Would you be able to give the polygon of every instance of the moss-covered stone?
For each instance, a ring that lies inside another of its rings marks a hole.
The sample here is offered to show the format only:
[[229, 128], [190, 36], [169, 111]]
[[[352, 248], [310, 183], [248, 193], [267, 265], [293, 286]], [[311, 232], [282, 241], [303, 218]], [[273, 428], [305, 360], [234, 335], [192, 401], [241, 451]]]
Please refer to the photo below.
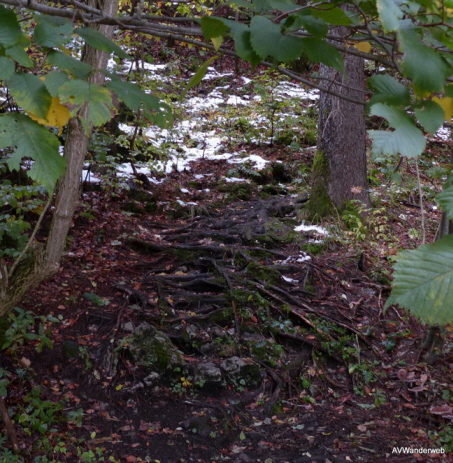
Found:
[[334, 211], [334, 207], [330, 198], [328, 188], [330, 176], [330, 171], [327, 159], [323, 152], [317, 151], [314, 158], [312, 172], [312, 180], [310, 198], [307, 204], [306, 210], [309, 219], [315, 221], [330, 215]]
[[129, 349], [137, 365], [163, 372], [171, 370], [177, 367], [181, 367], [185, 365], [181, 352], [174, 346], [168, 336], [147, 323], [141, 323], [134, 332], [129, 343]]
[[[276, 270], [259, 264], [252, 261], [247, 267], [246, 273], [249, 278], [254, 279], [265, 282], [269, 284], [276, 284], [280, 279], [280, 273]], [[247, 293], [247, 299], [249, 296]]]

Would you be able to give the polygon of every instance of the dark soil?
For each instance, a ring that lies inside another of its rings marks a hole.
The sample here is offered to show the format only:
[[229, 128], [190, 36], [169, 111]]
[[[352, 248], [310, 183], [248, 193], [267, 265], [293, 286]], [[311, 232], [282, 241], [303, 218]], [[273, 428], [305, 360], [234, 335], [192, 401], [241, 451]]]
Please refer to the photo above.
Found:
[[[71, 246], [60, 272], [30, 295], [21, 307], [39, 314], [62, 315], [64, 322], [52, 329], [53, 349], [37, 353], [29, 343], [1, 361], [7, 367], [30, 364], [22, 378], [12, 380], [7, 405], [17, 413], [27, 392], [39, 385], [43, 400], [65, 401], [65, 412], [83, 409], [83, 425], [61, 420], [48, 438], [51, 442], [66, 441], [68, 452], [52, 461], [78, 462], [77, 448], [94, 449], [121, 462], [147, 461], [174, 462], [375, 462], [426, 461], [437, 456], [395, 454], [394, 447], [441, 448], [442, 443], [430, 440], [448, 421], [430, 409], [445, 404], [445, 390], [451, 389], [452, 353], [439, 356], [432, 367], [418, 361], [425, 330], [399, 308], [382, 309], [390, 288], [385, 280], [386, 261], [365, 244], [360, 251], [330, 239], [321, 249], [310, 241], [319, 237], [292, 232], [304, 206], [304, 196], [258, 195], [261, 187], [254, 184], [238, 199], [239, 184], [224, 192], [213, 175], [198, 181], [198, 208], [180, 208], [175, 215], [174, 186], [169, 180], [149, 194], [158, 200], [155, 213], [141, 213], [147, 200], [135, 197], [139, 213], [122, 213], [129, 198], [108, 199], [102, 191], [84, 193], [95, 219], [78, 216], [71, 233]], [[159, 380], [149, 387], [143, 382], [151, 370], [135, 364], [130, 347], [130, 331], [145, 322], [166, 333], [182, 354], [185, 367], [159, 373]], [[196, 383], [197, 365], [210, 362], [216, 367], [233, 356], [256, 368], [254, 377], [223, 377], [220, 383]], [[16, 423], [22, 453], [28, 461], [47, 451], [39, 445], [40, 433], [28, 434]], [[191, 166], [192, 170], [178, 177], [178, 185], [190, 184], [196, 172], [224, 173], [227, 165], [213, 161]], [[75, 355], [68, 355], [68, 341], [75, 342]], [[451, 455], [437, 455], [439, 461], [453, 461]], [[85, 293], [93, 293], [100, 298], [87, 300]], [[201, 193], [206, 187], [211, 190], [209, 196]], [[311, 257], [298, 263], [300, 256]]]

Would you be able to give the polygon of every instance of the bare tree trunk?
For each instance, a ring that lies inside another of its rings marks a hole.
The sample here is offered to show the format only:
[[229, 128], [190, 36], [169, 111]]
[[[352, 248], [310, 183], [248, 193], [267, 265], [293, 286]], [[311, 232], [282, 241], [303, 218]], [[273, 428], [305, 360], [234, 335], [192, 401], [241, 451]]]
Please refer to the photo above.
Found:
[[[318, 151], [315, 157], [313, 170], [311, 197], [307, 207], [311, 217], [329, 215], [334, 208], [341, 209], [348, 200], [358, 200], [370, 207], [366, 167], [366, 136], [364, 112], [363, 106], [352, 103], [326, 93], [322, 93], [320, 99], [318, 133]], [[346, 54], [344, 59], [345, 65], [345, 74], [324, 65], [320, 65], [320, 76], [333, 83], [328, 86], [335, 91], [358, 100], [364, 100], [364, 59]], [[331, 31], [335, 35], [345, 34], [341, 27], [336, 27]]]
[[[68, 164], [66, 172], [58, 187], [55, 211], [46, 250], [46, 265], [50, 271], [57, 271], [65, 248], [68, 233], [78, 201], [81, 175], [91, 133], [91, 129], [88, 134], [82, 121], [86, 120], [87, 108], [83, 107], [77, 116], [69, 121], [67, 137], [65, 147], [65, 156]], [[96, 69], [105, 69], [108, 61], [109, 55], [104, 52], [99, 51], [87, 46], [84, 61]], [[97, 7], [101, 6], [105, 15], [114, 16], [118, 8], [118, 0], [102, 0], [98, 2], [90, 1]], [[104, 81], [104, 75], [100, 72], [95, 72], [90, 78], [90, 82], [102, 85]], [[115, 27], [102, 25], [98, 28], [106, 37], [111, 38]]]

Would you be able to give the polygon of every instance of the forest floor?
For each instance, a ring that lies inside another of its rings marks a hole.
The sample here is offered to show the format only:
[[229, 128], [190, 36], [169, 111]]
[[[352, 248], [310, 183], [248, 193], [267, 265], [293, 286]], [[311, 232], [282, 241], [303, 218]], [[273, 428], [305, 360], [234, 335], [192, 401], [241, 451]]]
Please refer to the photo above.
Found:
[[[316, 134], [316, 95], [288, 82], [283, 84], [268, 74], [234, 76], [227, 61], [199, 86], [179, 112], [174, 132], [155, 129], [144, 134], [156, 157], [170, 153], [168, 163], [159, 157], [152, 166], [135, 161], [134, 168], [145, 174], [140, 183], [129, 180], [129, 190], [120, 186], [132, 169], [125, 162], [84, 184], [83, 200], [71, 231], [70, 247], [60, 271], [31, 294], [20, 307], [39, 316], [51, 314], [61, 322], [48, 325], [53, 348], [37, 353], [33, 342], [13, 346], [2, 355], [2, 365], [10, 371], [7, 402], [13, 414], [24, 461], [93, 462], [230, 462], [299, 463], [453, 461], [453, 435], [449, 423], [453, 398], [451, 332], [443, 353], [427, 365], [420, 350], [427, 329], [397, 306], [383, 311], [390, 289], [392, 259], [400, 248], [415, 248], [422, 240], [414, 165], [404, 162], [395, 173], [395, 161], [369, 160], [374, 208], [365, 219], [353, 207], [336, 219], [313, 225], [303, 221]], [[422, 179], [425, 196], [427, 242], [433, 241], [440, 215], [433, 199], [440, 186], [442, 163], [449, 157], [448, 146], [435, 137], [422, 162]], [[149, 82], [173, 84], [167, 67], [149, 66]], [[398, 454], [400, 447], [447, 450], [445, 454]], [[123, 137], [134, 130], [122, 125]]]

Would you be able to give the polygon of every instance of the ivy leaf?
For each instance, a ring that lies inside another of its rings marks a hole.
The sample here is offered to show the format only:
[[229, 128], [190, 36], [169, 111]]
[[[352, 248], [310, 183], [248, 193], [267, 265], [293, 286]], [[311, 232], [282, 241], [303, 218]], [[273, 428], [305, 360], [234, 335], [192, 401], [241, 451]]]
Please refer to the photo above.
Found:
[[207, 71], [207, 69], [213, 61], [219, 58], [219, 56], [214, 56], [209, 59], [202, 65], [200, 67], [197, 71], [191, 78], [188, 83], [181, 96], [181, 100], [185, 97], [189, 89], [195, 86], [199, 83], [200, 83]]
[[72, 80], [59, 87], [58, 94], [62, 103], [70, 105], [74, 108], [70, 113], [75, 114], [83, 104], [87, 104], [88, 112], [87, 121], [95, 126], [99, 126], [107, 122], [112, 118], [114, 109], [111, 93], [107, 88], [80, 80]]
[[14, 97], [16, 101], [25, 111], [30, 112], [39, 117], [45, 117], [51, 103], [51, 97], [44, 83], [36, 76], [32, 74], [14, 74], [8, 81], [8, 86], [11, 93]]
[[58, 138], [46, 129], [23, 114], [9, 113], [10, 114], [0, 115], [0, 149], [11, 147], [15, 147], [14, 153], [8, 161], [9, 168], [19, 170], [20, 168], [20, 162], [23, 157], [31, 158], [36, 161], [28, 173], [31, 178], [45, 187], [47, 191], [51, 194], [58, 178], [64, 173], [66, 165], [66, 160], [59, 155], [59, 148], [60, 144]]
[[392, 0], [377, 0], [377, 7], [380, 19], [384, 29], [384, 31], [389, 32], [397, 31], [400, 25], [400, 21], [403, 17], [403, 13], [399, 7], [400, 1]]
[[98, 50], [103, 51], [107, 53], [115, 53], [118, 57], [123, 58], [130, 58], [128, 54], [123, 51], [119, 46], [112, 41], [106, 37], [100, 32], [94, 29], [89, 27], [79, 28], [74, 31], [81, 37], [92, 47]]
[[302, 39], [297, 37], [282, 34], [281, 26], [273, 23], [268, 19], [262, 16], [254, 16], [251, 21], [250, 26], [251, 35], [250, 39], [254, 52], [263, 59], [269, 56], [280, 62], [287, 62], [297, 59], [302, 53]]
[[58, 96], [58, 89], [65, 83], [69, 80], [68, 76], [65, 73], [57, 71], [53, 71], [45, 76], [44, 84], [52, 97]]
[[378, 103], [386, 103], [390, 105], [401, 106], [407, 106], [410, 102], [410, 94], [409, 89], [392, 77], [388, 75], [377, 75], [368, 79], [368, 87], [374, 91], [371, 101], [371, 105]]
[[71, 74], [81, 79], [88, 77], [91, 72], [91, 67], [86, 63], [82, 62], [63, 53], [58, 51], [52, 50], [48, 55], [47, 59], [49, 63], [54, 66], [67, 71]]
[[0, 45], [6, 48], [10, 47], [14, 45], [20, 41], [23, 36], [21, 28], [17, 20], [17, 18], [13, 10], [7, 8], [1, 5], [0, 6]]
[[152, 121], [161, 127], [166, 127], [172, 123], [172, 117], [171, 108], [157, 97], [146, 93], [136, 85], [129, 82], [124, 82], [117, 78], [114, 78], [106, 84], [106, 87], [116, 94], [118, 98], [126, 104], [132, 111], [136, 112], [143, 107], [145, 119]]
[[444, 121], [444, 110], [440, 105], [435, 102], [430, 100], [427, 100], [419, 103], [419, 107], [415, 108], [415, 114], [419, 122], [424, 127], [426, 131], [432, 133], [436, 133], [442, 125]]
[[450, 70], [448, 65], [436, 51], [422, 43], [414, 27], [405, 27], [400, 29], [399, 34], [399, 38], [403, 51], [403, 56], [402, 69], [405, 76], [411, 79], [414, 83], [415, 91], [420, 94], [427, 92], [440, 92], [443, 90], [445, 81], [449, 74]]
[[71, 40], [73, 29], [72, 22], [65, 18], [39, 15], [36, 16], [37, 24], [34, 31], [34, 41], [41, 46], [51, 48], [58, 48]]
[[447, 235], [443, 239], [431, 244], [421, 246], [417, 249], [400, 252], [394, 267], [394, 280], [391, 295], [386, 304], [386, 308], [393, 304], [397, 304], [411, 311], [411, 313], [425, 323], [444, 325], [453, 321], [453, 235]]
[[389, 124], [396, 130], [392, 131], [382, 131], [370, 130], [368, 133], [373, 142], [372, 151], [373, 155], [395, 155], [399, 153], [402, 157], [415, 158], [422, 154], [426, 145], [426, 140], [421, 131], [416, 127], [414, 121], [402, 110], [379, 103], [372, 105], [370, 113], [372, 115], [382, 117], [388, 120]]
[[6, 80], [10, 78], [14, 75], [15, 70], [15, 66], [14, 62], [9, 59], [5, 57], [0, 57], [0, 80]]
[[444, 184], [443, 191], [436, 196], [436, 200], [443, 210], [447, 212], [449, 216], [453, 216], [453, 186], [450, 181], [450, 185], [446, 187]]

